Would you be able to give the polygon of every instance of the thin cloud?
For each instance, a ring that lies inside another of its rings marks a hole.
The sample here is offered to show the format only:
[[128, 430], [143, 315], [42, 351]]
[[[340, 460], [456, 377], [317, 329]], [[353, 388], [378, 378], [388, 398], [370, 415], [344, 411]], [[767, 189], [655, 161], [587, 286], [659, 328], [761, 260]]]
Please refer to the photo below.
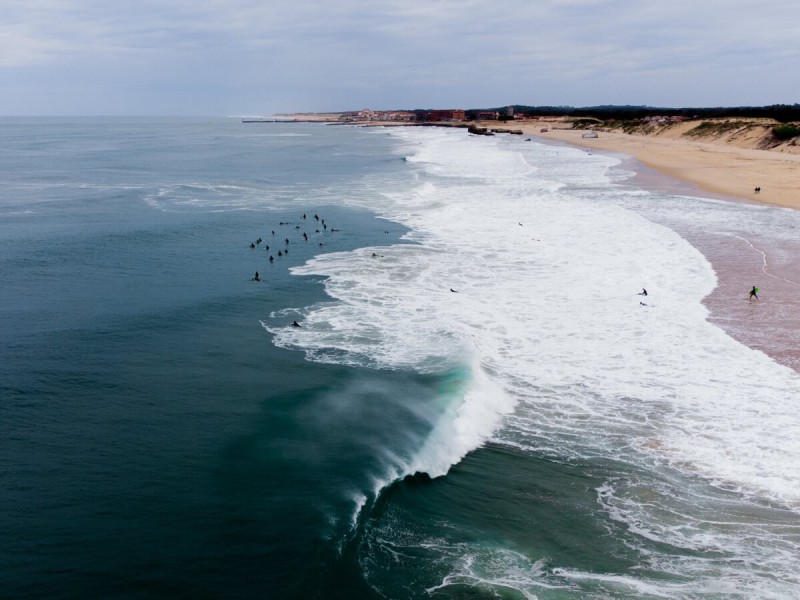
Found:
[[[0, 102], [0, 112], [13, 112], [26, 104], [19, 96], [37, 88], [40, 96], [60, 97], [58, 91], [45, 89], [72, 76], [99, 91], [85, 110], [102, 110], [105, 89], [110, 103], [120, 106], [122, 90], [146, 111], [203, 113], [234, 110], [239, 97], [251, 99], [240, 110], [253, 112], [253, 99], [260, 99], [265, 110], [313, 109], [434, 105], [474, 106], [514, 102], [534, 104], [545, 99], [563, 104], [591, 104], [601, 96], [619, 96], [619, 102], [671, 104], [678, 98], [681, 105], [796, 102], [800, 84], [786, 74], [800, 63], [793, 40], [800, 38], [800, 6], [789, 0], [774, 0], [768, 9], [744, 0], [697, 2], [686, 0], [640, 4], [627, 0], [545, 0], [534, 3], [497, 0], [490, 5], [474, 0], [388, 0], [379, 2], [311, 0], [283, 3], [255, 0], [141, 0], [135, 3], [113, 3], [96, 0], [6, 0], [0, 31], [0, 84], [10, 92]], [[757, 76], [758, 89], [743, 88], [741, 78]], [[170, 93], [157, 94], [162, 82], [169, 82]]]

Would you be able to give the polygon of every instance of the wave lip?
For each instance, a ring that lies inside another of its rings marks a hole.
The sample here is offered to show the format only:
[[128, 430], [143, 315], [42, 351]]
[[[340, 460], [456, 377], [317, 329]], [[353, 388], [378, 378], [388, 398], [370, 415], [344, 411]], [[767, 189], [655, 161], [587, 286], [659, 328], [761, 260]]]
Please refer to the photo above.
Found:
[[503, 415], [512, 411], [514, 407], [513, 399], [494, 381], [488, 376], [476, 357], [474, 357], [470, 369], [471, 378], [459, 401], [449, 403], [446, 409], [441, 415], [411, 465], [411, 472], [422, 472], [434, 477], [443, 476], [469, 452], [481, 446], [500, 423]]

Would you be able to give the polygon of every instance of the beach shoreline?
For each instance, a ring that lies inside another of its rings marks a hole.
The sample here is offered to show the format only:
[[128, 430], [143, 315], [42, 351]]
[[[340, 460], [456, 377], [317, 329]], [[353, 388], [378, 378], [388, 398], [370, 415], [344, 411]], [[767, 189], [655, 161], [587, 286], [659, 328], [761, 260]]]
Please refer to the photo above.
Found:
[[[652, 141], [646, 136], [599, 133], [597, 138], [583, 138], [580, 130], [560, 130], [536, 133], [530, 125], [522, 131], [536, 139], [592, 150], [622, 158], [622, 167], [635, 173], [626, 183], [644, 189], [680, 195], [793, 209], [800, 208], [800, 199], [794, 200], [786, 194], [797, 181], [796, 191], [800, 197], [800, 174], [789, 172], [792, 165], [800, 173], [800, 156], [760, 150], [750, 151], [722, 146], [710, 149], [713, 144], [689, 143], [677, 140], [658, 140], [648, 148]], [[708, 321], [714, 323], [739, 342], [763, 352], [779, 363], [800, 373], [800, 347], [796, 344], [800, 336], [800, 267], [792, 259], [800, 254], [800, 240], [791, 242], [769, 239], [754, 229], [737, 237], [706, 230], [682, 235], [708, 259], [717, 277], [717, 287], [702, 301], [709, 311]], [[741, 190], [743, 182], [761, 172], [765, 160], [773, 166], [768, 171], [774, 179], [760, 194]], [[712, 168], [691, 170], [668, 168], [677, 161], [690, 162], [699, 156], [702, 165], [715, 164]], [[762, 289], [762, 299], [750, 301], [747, 291], [754, 285]], [[739, 169], [737, 177], [724, 178], [725, 174]]]
[[[723, 137], [685, 135], [700, 123], [696, 121], [685, 122], [678, 130], [660, 130], [652, 134], [628, 133], [617, 131], [572, 129], [572, 119], [557, 117], [532, 120], [418, 123], [371, 121], [345, 124], [370, 127], [414, 126], [430, 126], [467, 128], [473, 126], [502, 135], [519, 134], [593, 150], [632, 157], [647, 167], [674, 179], [695, 186], [706, 196], [800, 209], [800, 146], [791, 146], [772, 150], [758, 149], [756, 140], [737, 139], [735, 144]], [[305, 115], [299, 115], [309, 122], [325, 122], [333, 124], [328, 113], [313, 121]], [[597, 137], [583, 137], [586, 133]]]
[[800, 155], [775, 151], [736, 147], [728, 144], [613, 132], [597, 131], [597, 137], [582, 137], [587, 131], [567, 129], [563, 121], [537, 121], [533, 123], [513, 123], [514, 128], [523, 130], [523, 134], [541, 139], [554, 140], [589, 149], [634, 157], [644, 165], [670, 177], [696, 186], [704, 192], [730, 198], [797, 209], [800, 208]]

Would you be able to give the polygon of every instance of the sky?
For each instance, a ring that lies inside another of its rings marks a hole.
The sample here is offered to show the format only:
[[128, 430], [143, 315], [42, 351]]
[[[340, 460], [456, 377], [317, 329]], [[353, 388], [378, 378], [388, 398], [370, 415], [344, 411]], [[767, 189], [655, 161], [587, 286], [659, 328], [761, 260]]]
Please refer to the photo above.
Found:
[[800, 101], [800, 1], [783, 0], [595, 0], [227, 0], [0, 0], [0, 115], [176, 115], [199, 116], [268, 115], [291, 112], [436, 108], [489, 108], [513, 104], [587, 106], [606, 104], [688, 107], [794, 104]]

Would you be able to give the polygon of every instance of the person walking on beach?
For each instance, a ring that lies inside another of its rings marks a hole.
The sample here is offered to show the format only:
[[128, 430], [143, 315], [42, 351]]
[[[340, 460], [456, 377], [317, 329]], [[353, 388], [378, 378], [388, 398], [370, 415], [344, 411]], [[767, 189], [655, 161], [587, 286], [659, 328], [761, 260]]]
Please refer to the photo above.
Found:
[[756, 286], [753, 286], [749, 294], [749, 298], [751, 301], [754, 296], [756, 300], [758, 300], [758, 298], [757, 294], [759, 290]]

